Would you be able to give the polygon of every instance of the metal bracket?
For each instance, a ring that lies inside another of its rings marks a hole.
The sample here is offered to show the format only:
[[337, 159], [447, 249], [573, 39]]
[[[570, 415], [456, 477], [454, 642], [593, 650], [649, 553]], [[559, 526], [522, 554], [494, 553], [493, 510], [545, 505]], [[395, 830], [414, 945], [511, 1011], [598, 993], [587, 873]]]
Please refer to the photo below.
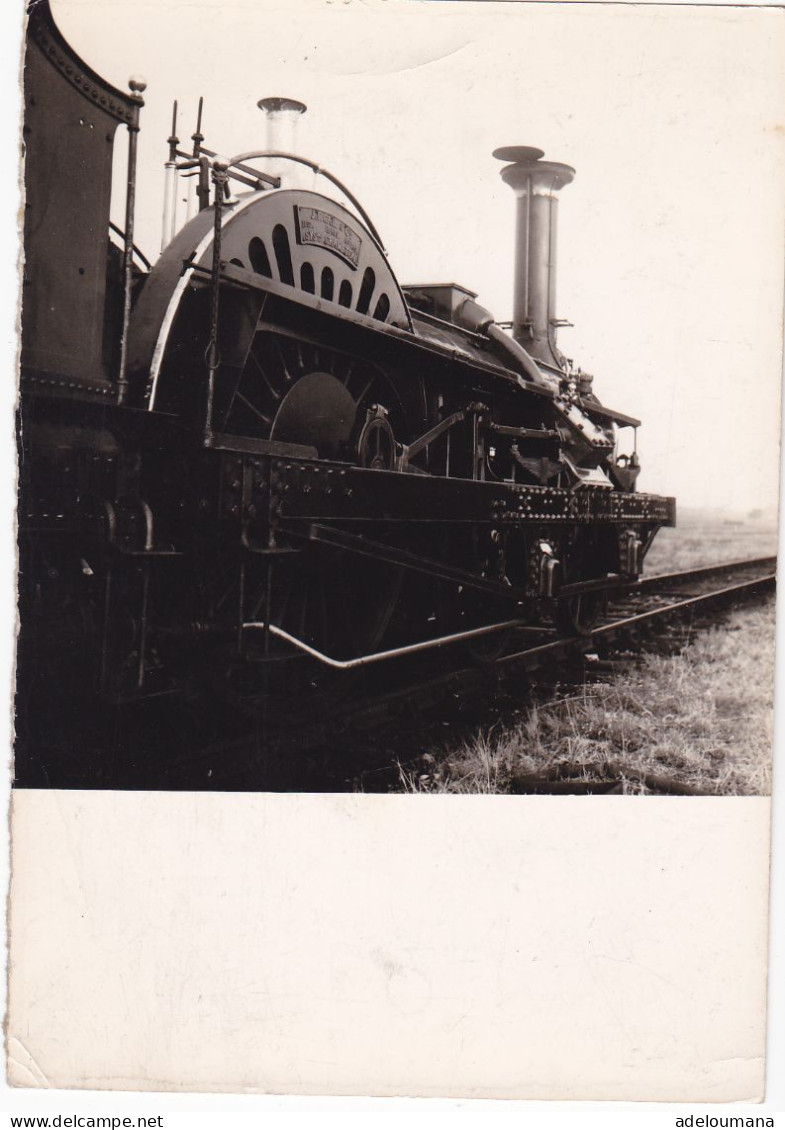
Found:
[[404, 471], [413, 458], [448, 430], [471, 415], [479, 416], [488, 412], [487, 406], [479, 403], [471, 403], [464, 408], [455, 412], [424, 433], [409, 445], [404, 445], [398, 463], [398, 470]]

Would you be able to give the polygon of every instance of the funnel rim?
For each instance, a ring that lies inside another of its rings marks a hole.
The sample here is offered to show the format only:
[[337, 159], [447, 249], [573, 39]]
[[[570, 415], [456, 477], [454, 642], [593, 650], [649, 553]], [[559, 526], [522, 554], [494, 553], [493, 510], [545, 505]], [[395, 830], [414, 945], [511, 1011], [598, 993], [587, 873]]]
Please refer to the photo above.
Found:
[[270, 96], [258, 100], [257, 104], [258, 108], [266, 112], [270, 112], [291, 111], [299, 113], [303, 113], [307, 110], [307, 106], [302, 102], [292, 98], [277, 96]]
[[544, 151], [537, 147], [522, 145], [515, 146], [503, 146], [498, 148], [493, 151], [492, 156], [501, 161], [516, 163], [537, 161], [544, 157]]

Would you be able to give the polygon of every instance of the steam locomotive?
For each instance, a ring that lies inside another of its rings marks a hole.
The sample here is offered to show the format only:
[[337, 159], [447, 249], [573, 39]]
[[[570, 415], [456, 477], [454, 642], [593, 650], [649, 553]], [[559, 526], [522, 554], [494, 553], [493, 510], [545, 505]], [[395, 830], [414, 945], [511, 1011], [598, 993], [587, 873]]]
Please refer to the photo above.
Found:
[[[640, 421], [600, 404], [588, 375], [567, 362], [556, 342], [554, 245], [558, 194], [575, 172], [526, 145], [497, 149], [502, 177], [517, 197], [517, 252], [513, 320], [508, 333], [463, 285], [399, 285], [370, 217], [343, 183], [281, 143], [281, 134], [305, 109], [290, 98], [262, 100], [272, 138], [267, 148], [222, 160], [206, 146], [199, 126], [185, 149], [172, 129], [166, 165], [163, 251], [152, 266], [135, 245], [136, 150], [145, 83], [132, 79], [127, 94], [109, 85], [73, 52], [54, 23], [47, 0], [30, 4], [24, 86], [25, 212], [20, 413], [20, 615], [18, 721], [21, 734], [58, 728], [57, 699], [85, 711], [102, 702], [131, 702], [199, 687], [207, 672], [212, 695], [238, 680], [252, 688], [281, 686], [269, 672], [354, 668], [441, 646], [467, 642], [480, 660], [494, 656], [511, 627], [587, 632], [610, 582], [636, 578], [658, 528], [675, 524], [674, 500], [637, 492], [638, 454], [619, 454], [618, 433]], [[113, 152], [119, 126], [128, 130], [128, 160], [124, 230], [109, 223]], [[287, 183], [288, 170], [305, 167], [322, 175], [325, 194]], [[189, 178], [192, 215], [180, 225], [181, 178]]]

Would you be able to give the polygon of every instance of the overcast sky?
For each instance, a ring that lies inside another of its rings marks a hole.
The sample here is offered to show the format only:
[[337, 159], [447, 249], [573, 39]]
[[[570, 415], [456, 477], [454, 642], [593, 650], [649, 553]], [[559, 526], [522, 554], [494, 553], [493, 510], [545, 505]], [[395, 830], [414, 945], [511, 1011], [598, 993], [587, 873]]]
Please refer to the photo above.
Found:
[[558, 314], [576, 324], [559, 337], [565, 353], [596, 376], [595, 388], [604, 403], [641, 417], [642, 489], [675, 494], [683, 504], [746, 509], [777, 504], [785, 216], [785, 15], [782, 10], [429, 2], [425, 0], [188, 0], [51, 0], [64, 35], [97, 70], [123, 89], [131, 72], [148, 79], [140, 149], [138, 241], [151, 258], [159, 249], [162, 175], [173, 98], [181, 100], [181, 139], [193, 132], [197, 95], [205, 95], [205, 143], [227, 155], [265, 144], [258, 98], [273, 94], [302, 99], [310, 107], [301, 124], [299, 148], [347, 182], [378, 226], [400, 282], [457, 281], [473, 289], [501, 321], [511, 316], [514, 201], [490, 152], [499, 145], [530, 143], [577, 168], [576, 181], [561, 193]]

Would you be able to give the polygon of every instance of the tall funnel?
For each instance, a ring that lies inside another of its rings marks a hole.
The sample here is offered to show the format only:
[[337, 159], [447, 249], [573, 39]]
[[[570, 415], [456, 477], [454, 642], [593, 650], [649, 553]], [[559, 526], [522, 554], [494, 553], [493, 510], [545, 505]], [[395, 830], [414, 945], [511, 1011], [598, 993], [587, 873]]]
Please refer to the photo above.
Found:
[[[297, 128], [300, 117], [307, 109], [306, 104], [293, 99], [282, 97], [267, 97], [258, 101], [257, 105], [265, 113], [266, 125], [265, 150], [297, 154]], [[281, 177], [281, 184], [286, 187], [293, 187], [297, 177], [298, 166], [291, 162], [273, 159], [266, 165], [271, 174]]]
[[515, 340], [542, 362], [560, 367], [564, 364], [556, 344], [556, 274], [558, 191], [573, 180], [576, 171], [568, 165], [543, 160], [543, 151], [526, 145], [497, 148], [493, 154], [495, 158], [511, 163], [501, 170], [502, 179], [512, 188], [517, 197], [515, 274], [512, 333]]

